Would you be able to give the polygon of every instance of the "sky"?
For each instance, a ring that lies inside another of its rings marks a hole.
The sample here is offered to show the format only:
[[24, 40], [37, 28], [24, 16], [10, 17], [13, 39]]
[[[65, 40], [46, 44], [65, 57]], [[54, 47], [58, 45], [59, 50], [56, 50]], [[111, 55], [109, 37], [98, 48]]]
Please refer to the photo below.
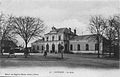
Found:
[[52, 26], [56, 27], [57, 28], [67, 27], [67, 28], [71, 27], [73, 31], [74, 28], [75, 29], [77, 30], [77, 34], [79, 35], [90, 34], [89, 30], [88, 29], [90, 17], [96, 15], [101, 15], [105, 17], [107, 17], [120, 13], [120, 10], [119, 5], [120, 1], [118, 0], [0, 0], [0, 11], [6, 14], [11, 14], [17, 16], [29, 16], [38, 17], [42, 19], [47, 27], [46, 31], [44, 32], [46, 33], [50, 31]]

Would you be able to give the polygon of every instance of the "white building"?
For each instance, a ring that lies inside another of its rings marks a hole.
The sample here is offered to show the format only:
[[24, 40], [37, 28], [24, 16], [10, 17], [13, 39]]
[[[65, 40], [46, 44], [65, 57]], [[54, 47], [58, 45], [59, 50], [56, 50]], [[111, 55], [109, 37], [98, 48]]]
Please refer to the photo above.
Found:
[[[74, 31], [71, 31], [71, 28], [67, 29], [69, 28], [58, 28], [52, 27], [52, 30], [48, 33], [44, 35], [43, 39], [37, 40], [36, 42], [32, 43], [32, 49], [36, 51], [41, 52], [45, 50], [52, 53], [57, 52], [59, 53], [61, 51], [60, 46], [61, 44], [64, 48], [64, 52], [67, 53], [71, 52], [78, 53], [97, 53], [97, 43], [96, 38], [95, 40], [96, 35], [84, 35], [80, 36], [76, 35], [76, 31], [74, 28]], [[104, 45], [103, 40], [100, 45], [100, 51], [103, 51], [105, 47], [103, 47]]]

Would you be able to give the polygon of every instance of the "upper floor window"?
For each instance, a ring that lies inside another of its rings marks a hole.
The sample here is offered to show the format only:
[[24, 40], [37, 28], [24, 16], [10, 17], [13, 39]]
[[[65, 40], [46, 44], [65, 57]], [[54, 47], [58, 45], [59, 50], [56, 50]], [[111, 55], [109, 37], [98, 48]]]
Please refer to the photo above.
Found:
[[54, 41], [54, 36], [52, 36], [52, 41]]
[[47, 36], [46, 40], [48, 41], [49, 36], [48, 38]]
[[77, 45], [77, 49], [79, 52], [80, 48], [80, 44]]
[[86, 44], [86, 50], [89, 50], [89, 46], [90, 45]]
[[43, 36], [43, 40], [44, 42], [44, 38]]
[[61, 35], [59, 35], [59, 40], [61, 40]]
[[70, 50], [73, 50], [73, 45], [71, 43], [70, 48]]

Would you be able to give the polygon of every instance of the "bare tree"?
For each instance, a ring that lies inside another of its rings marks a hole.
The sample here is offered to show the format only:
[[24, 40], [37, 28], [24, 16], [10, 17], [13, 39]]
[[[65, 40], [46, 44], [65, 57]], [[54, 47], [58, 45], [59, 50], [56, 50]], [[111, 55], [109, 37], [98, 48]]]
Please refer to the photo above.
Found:
[[0, 47], [1, 51], [2, 54], [2, 47], [4, 44], [4, 40], [11, 40], [11, 41], [15, 40], [14, 37], [14, 36], [11, 31], [12, 31], [12, 29], [10, 25], [8, 19], [9, 21], [9, 16], [7, 16], [2, 13], [1, 12], [0, 19], [0, 37], [1, 37], [0, 41], [1, 45], [0, 44], [1, 48]]
[[116, 32], [114, 27], [115, 23], [114, 17], [110, 17], [109, 19], [108, 17], [107, 25], [105, 31], [105, 35], [109, 41], [109, 55], [111, 58], [111, 54], [114, 50], [113, 49], [114, 44], [113, 44], [116, 37]]
[[98, 51], [98, 57], [100, 57], [100, 44], [102, 40], [102, 37], [100, 36], [104, 35], [106, 23], [106, 19], [105, 19], [101, 16], [91, 16], [89, 29], [92, 34], [96, 34], [97, 45], [98, 45], [97, 47]]
[[120, 52], [119, 54], [120, 48], [120, 15], [115, 15], [114, 18], [114, 25], [113, 26], [116, 33], [115, 36], [116, 34], [117, 44], [117, 49], [116, 53], [115, 53], [117, 58], [119, 58]]
[[38, 18], [30, 17], [29, 16], [25, 17], [21, 16], [22, 17], [11, 17], [12, 28], [14, 29], [14, 34], [16, 34], [20, 36], [22, 36], [20, 37], [24, 40], [25, 44], [25, 49], [26, 49], [25, 53], [25, 57], [27, 57], [28, 53], [29, 53], [27, 49], [27, 46], [31, 39], [38, 37], [42, 37], [41, 36], [40, 34], [44, 31], [45, 27], [44, 29], [44, 25], [43, 21]]

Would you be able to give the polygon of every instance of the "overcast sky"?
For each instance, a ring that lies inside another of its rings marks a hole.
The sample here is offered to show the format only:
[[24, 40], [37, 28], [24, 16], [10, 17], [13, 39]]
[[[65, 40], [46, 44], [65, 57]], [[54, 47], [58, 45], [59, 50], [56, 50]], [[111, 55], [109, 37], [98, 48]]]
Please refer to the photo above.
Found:
[[102, 15], [106, 17], [116, 14], [120, 13], [119, 6], [119, 0], [86, 0], [0, 0], [0, 11], [4, 12], [2, 13], [10, 14], [18, 16], [22, 16], [25, 15], [39, 17], [43, 20], [48, 27], [48, 31], [47, 29], [48, 32], [52, 26], [54, 26], [58, 28], [61, 27], [71, 27], [72, 29], [72, 30], [76, 28], [77, 30], [77, 34], [81, 35], [83, 31], [83, 34], [87, 34], [89, 33], [87, 29], [89, 22], [90, 16], [95, 15]]

